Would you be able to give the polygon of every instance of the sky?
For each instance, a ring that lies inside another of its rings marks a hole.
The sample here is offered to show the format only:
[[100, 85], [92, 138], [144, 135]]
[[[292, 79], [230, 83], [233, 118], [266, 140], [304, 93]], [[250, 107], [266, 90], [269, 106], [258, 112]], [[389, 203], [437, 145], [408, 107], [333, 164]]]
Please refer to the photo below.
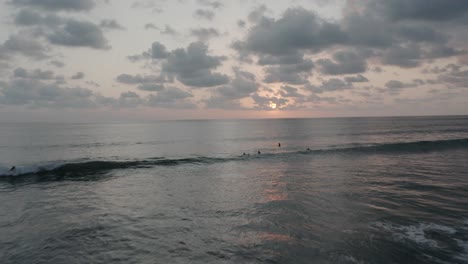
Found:
[[468, 1], [460, 0], [268, 0], [119, 0], [0, 0], [0, 121], [90, 122], [175, 119], [268, 118], [427, 115], [447, 115], [468, 114]]

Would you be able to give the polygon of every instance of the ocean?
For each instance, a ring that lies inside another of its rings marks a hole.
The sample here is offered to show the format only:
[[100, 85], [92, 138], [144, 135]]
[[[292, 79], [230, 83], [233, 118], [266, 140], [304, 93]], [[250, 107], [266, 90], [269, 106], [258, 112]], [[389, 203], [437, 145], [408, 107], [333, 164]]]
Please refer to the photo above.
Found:
[[434, 117], [337, 118], [323, 119], [215, 120], [185, 121], [160, 121], [148, 123], [68, 124], [36, 123], [0, 123], [0, 263], [319, 263], [468, 263], [468, 116], [441, 116]]

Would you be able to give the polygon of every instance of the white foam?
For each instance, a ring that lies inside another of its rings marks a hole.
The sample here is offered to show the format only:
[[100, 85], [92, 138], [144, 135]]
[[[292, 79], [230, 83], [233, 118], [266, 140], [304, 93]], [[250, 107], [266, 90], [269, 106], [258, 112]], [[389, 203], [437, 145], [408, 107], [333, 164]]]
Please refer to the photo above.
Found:
[[1, 166], [0, 167], [0, 176], [16, 176], [20, 175], [37, 173], [41, 171], [45, 171], [52, 170], [66, 164], [66, 162], [55, 162], [51, 163], [48, 163], [32, 165], [24, 165], [18, 166], [13, 170], [10, 169], [12, 168], [8, 168]]
[[456, 256], [456, 260], [457, 259], [464, 261], [468, 261], [468, 241], [464, 241], [457, 239], [455, 239], [459, 247], [463, 248], [463, 252], [460, 254]]
[[456, 233], [456, 230], [453, 228], [441, 225], [430, 223], [421, 223], [417, 225], [407, 226], [395, 226], [391, 224], [378, 222], [375, 225], [387, 231], [394, 233], [398, 238], [412, 241], [414, 242], [432, 247], [438, 247], [438, 243], [434, 240], [426, 237], [426, 232], [431, 231], [437, 231], [452, 235]]

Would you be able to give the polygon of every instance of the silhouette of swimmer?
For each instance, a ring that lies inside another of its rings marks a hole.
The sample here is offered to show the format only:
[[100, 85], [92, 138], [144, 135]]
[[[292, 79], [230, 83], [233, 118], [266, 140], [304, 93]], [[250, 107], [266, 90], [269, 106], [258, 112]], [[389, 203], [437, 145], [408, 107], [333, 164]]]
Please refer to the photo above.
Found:
[[281, 147], [281, 143], [278, 143], [278, 147]]
[[242, 156], [246, 156], [246, 155], [245, 151], [242, 155]]
[[310, 148], [307, 148], [307, 151], [311, 151]]
[[259, 149], [258, 154], [261, 154], [260, 150]]
[[12, 166], [10, 170], [11, 171], [13, 171], [17, 168], [14, 166]]

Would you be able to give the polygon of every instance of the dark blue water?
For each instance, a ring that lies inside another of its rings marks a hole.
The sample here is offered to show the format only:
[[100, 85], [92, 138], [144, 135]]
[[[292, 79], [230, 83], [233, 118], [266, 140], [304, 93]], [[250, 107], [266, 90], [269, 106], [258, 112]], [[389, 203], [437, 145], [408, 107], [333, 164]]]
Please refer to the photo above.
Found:
[[256, 120], [204, 121], [170, 121], [141, 124], [26, 124], [4, 123], [0, 125], [0, 263], [468, 263], [468, 117], [440, 117]]

